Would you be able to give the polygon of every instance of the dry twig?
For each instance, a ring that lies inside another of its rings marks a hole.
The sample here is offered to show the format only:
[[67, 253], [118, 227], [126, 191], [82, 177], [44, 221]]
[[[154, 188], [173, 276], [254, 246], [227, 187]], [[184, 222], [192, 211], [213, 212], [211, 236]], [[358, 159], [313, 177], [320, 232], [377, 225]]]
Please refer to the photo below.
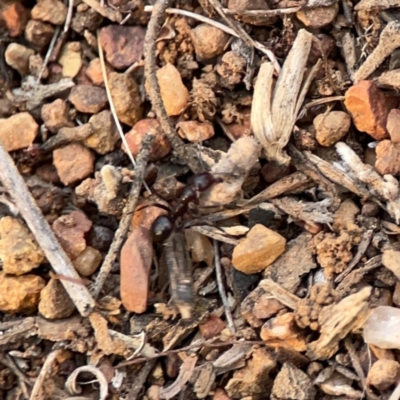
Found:
[[73, 279], [71, 280], [60, 280], [71, 299], [82, 316], [88, 316], [91, 312], [95, 303], [88, 290], [84, 285], [77, 283], [81, 279], [73, 266], [70, 260], [56, 238], [53, 232], [27, 187], [24, 181], [9, 154], [5, 151], [4, 147], [0, 144], [0, 179], [6, 190], [13, 199], [26, 223], [33, 234], [36, 240], [44, 252], [47, 259], [57, 274], [63, 275]]
[[154, 133], [149, 132], [143, 139], [139, 153], [137, 164], [135, 171], [135, 178], [132, 184], [127, 203], [124, 209], [122, 217], [118, 228], [115, 234], [113, 241], [100, 269], [99, 273], [91, 289], [93, 296], [97, 298], [111, 270], [112, 266], [115, 261], [128, 232], [132, 216], [133, 213], [137, 205], [144, 177], [151, 146], [155, 138]]
[[219, 250], [218, 243], [214, 238], [213, 242], [215, 257], [215, 268], [217, 280], [218, 290], [224, 307], [225, 313], [229, 328], [232, 334], [235, 335], [236, 331], [228, 299], [225, 290], [222, 278], [222, 270]]

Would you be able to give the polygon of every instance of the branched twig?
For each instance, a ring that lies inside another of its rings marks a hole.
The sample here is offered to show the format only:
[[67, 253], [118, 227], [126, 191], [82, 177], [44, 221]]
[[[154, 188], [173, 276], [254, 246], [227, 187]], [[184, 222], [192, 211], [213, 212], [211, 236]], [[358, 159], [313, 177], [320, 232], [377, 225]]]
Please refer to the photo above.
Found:
[[31, 383], [28, 379], [20, 370], [12, 359], [9, 355], [4, 356], [6, 357], [1, 357], [0, 359], [0, 363], [10, 369], [16, 376], [20, 385], [21, 390], [26, 400], [30, 397], [29, 396], [27, 387], [27, 383], [29, 386]]
[[143, 139], [139, 153], [137, 162], [137, 166], [135, 170], [135, 179], [132, 184], [128, 200], [126, 205], [118, 228], [115, 234], [113, 241], [101, 267], [98, 275], [91, 289], [91, 292], [95, 298], [97, 298], [111, 270], [112, 266], [116, 259], [119, 251], [125, 239], [128, 232], [133, 213], [137, 205], [144, 177], [151, 146], [155, 138], [154, 132], [149, 132]]
[[236, 331], [228, 299], [225, 290], [223, 283], [222, 276], [222, 270], [220, 257], [218, 243], [215, 239], [213, 241], [215, 257], [215, 266], [216, 274], [218, 289], [224, 308], [228, 326], [232, 334], [235, 335]]
[[0, 147], [0, 179], [5, 189], [13, 199], [18, 209], [42, 250], [43, 250], [47, 259], [57, 274], [64, 275], [74, 280], [60, 280], [71, 299], [82, 316], [88, 316], [91, 312], [95, 304], [94, 300], [85, 286], [76, 282], [80, 280], [79, 274], [77, 273], [70, 260], [56, 238], [53, 232], [27, 187], [24, 181], [10, 156], [1, 144]]
[[200, 172], [203, 169], [193, 146], [187, 145], [179, 138], [166, 112], [160, 93], [160, 89], [156, 74], [157, 67], [156, 60], [156, 40], [160, 32], [165, 11], [167, 9], [169, 0], [158, 0], [152, 10], [152, 15], [147, 28], [144, 47], [145, 63], [145, 75], [149, 86], [148, 93], [151, 102], [155, 113], [162, 128], [172, 145], [175, 156], [181, 161], [185, 161], [194, 173]]

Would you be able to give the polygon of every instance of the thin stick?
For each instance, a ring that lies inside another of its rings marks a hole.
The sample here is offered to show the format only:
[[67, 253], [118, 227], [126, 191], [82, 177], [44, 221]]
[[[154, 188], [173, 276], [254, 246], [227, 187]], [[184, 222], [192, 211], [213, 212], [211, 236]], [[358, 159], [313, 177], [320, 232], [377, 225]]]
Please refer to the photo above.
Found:
[[[97, 33], [97, 41], [100, 64], [108, 101], [110, 106], [110, 110], [112, 115], [119, 134], [127, 152], [127, 154], [134, 167], [136, 167], [136, 162], [130, 150], [128, 143], [126, 139], [121, 125], [118, 118], [117, 114], [112, 97], [112, 95], [109, 87], [107, 73], [105, 63], [103, 50], [101, 46], [100, 39], [100, 35], [98, 30]], [[151, 191], [144, 181], [144, 186], [150, 195]]]
[[173, 148], [174, 155], [181, 161], [185, 161], [194, 173], [202, 171], [201, 164], [196, 156], [196, 152], [193, 146], [187, 145], [179, 138], [166, 112], [160, 92], [160, 88], [156, 74], [157, 67], [156, 58], [156, 40], [160, 32], [162, 26], [165, 10], [167, 9], [169, 0], [158, 0], [152, 9], [152, 15], [148, 24], [145, 39], [144, 49], [145, 63], [145, 74], [148, 85], [148, 94], [153, 108], [161, 127], [170, 141]]
[[15, 374], [19, 382], [21, 389], [22, 393], [27, 400], [29, 397], [28, 390], [26, 385], [28, 384], [31, 385], [31, 382], [29, 380], [22, 372], [15, 363], [12, 358], [8, 355], [7, 355], [1, 359], [0, 362], [2, 364], [8, 368]]
[[128, 232], [132, 217], [132, 215], [137, 205], [144, 177], [151, 146], [155, 138], [155, 132], [149, 132], [143, 139], [138, 157], [137, 165], [135, 169], [135, 179], [132, 184], [127, 203], [124, 209], [122, 217], [118, 228], [115, 234], [113, 241], [92, 287], [91, 292], [94, 298], [97, 298], [101, 291], [105, 282], [111, 271], [112, 266], [115, 261]]
[[232, 335], [236, 335], [236, 331], [228, 299], [225, 290], [223, 283], [222, 276], [222, 269], [219, 251], [218, 242], [214, 239], [213, 241], [215, 257], [215, 266], [216, 274], [218, 289], [224, 308], [226, 317], [230, 331], [231, 331]]
[[47, 357], [36, 380], [30, 396], [28, 400], [36, 400], [39, 396], [39, 394], [41, 390], [45, 379], [48, 375], [55, 361], [58, 356], [62, 351], [61, 349], [57, 349], [57, 350], [52, 351]]
[[[202, 22], [204, 22], [216, 27], [233, 36], [238, 37], [235, 31], [223, 24], [201, 15], [197, 14], [184, 10], [172, 8], [167, 8], [164, 12], [171, 14], [176, 14], [186, 16]], [[259, 42], [253, 40], [255, 48], [256, 48], [266, 55], [273, 64], [276, 72], [279, 74], [281, 70], [279, 63], [274, 54], [274, 53]], [[144, 11], [147, 12], [152, 12], [155, 6], [145, 6]]]
[[47, 65], [54, 50], [55, 45], [57, 41], [58, 36], [60, 32], [60, 26], [57, 26], [55, 30], [47, 51], [44, 59], [43, 64], [40, 70], [36, 81], [35, 88], [39, 85], [40, 81], [45, 69], [46, 69]]
[[[38, 243], [44, 252], [47, 259], [56, 273], [77, 280], [81, 279], [76, 271], [68, 257], [56, 238], [53, 232], [27, 187], [24, 181], [10, 156], [0, 143], [0, 180], [6, 190], [13, 199], [18, 209]], [[60, 280], [71, 299], [82, 316], [88, 316], [91, 312], [95, 304], [94, 300], [85, 286], [72, 281], [64, 280]]]

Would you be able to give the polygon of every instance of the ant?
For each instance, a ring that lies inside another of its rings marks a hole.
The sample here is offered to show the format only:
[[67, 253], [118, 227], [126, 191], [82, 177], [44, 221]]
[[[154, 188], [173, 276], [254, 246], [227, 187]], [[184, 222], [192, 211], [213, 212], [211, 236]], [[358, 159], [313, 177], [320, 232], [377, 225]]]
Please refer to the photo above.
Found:
[[168, 210], [170, 214], [158, 216], [153, 222], [150, 231], [154, 242], [160, 244], [164, 244], [166, 262], [169, 270], [170, 284], [172, 299], [184, 319], [190, 318], [192, 309], [194, 303], [191, 270], [191, 263], [184, 245], [184, 239], [180, 229], [184, 226], [177, 222], [181, 218], [189, 211], [192, 204], [199, 204], [199, 199], [200, 195], [214, 184], [224, 181], [209, 172], [203, 172], [197, 174], [192, 177], [184, 188], [181, 195], [177, 198], [177, 203], [173, 208]]

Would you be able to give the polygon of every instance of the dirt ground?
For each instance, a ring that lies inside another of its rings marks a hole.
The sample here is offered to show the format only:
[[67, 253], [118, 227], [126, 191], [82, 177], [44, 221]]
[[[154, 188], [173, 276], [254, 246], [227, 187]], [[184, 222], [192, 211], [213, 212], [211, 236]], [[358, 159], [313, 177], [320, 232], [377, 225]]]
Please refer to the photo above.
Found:
[[400, 399], [400, 108], [400, 0], [37, 0], [0, 0], [0, 399], [172, 399], [257, 400]]

